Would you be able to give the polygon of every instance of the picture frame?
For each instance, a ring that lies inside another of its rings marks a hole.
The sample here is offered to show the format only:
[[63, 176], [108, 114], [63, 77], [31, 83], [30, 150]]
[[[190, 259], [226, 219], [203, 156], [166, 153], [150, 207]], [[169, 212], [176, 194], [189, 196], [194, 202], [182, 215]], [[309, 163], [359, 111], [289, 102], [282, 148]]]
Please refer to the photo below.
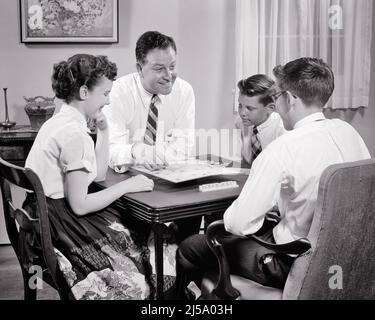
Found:
[[118, 0], [33, 0], [20, 0], [20, 18], [21, 43], [31, 44], [34, 43], [118, 43]]

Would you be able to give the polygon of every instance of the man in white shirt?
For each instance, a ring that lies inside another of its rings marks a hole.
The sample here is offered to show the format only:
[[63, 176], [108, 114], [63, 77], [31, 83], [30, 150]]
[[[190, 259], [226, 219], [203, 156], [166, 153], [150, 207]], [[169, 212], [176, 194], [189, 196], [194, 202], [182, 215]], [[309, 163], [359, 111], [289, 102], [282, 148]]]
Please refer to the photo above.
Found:
[[282, 121], [278, 113], [274, 112], [275, 106], [272, 96], [275, 91], [275, 82], [267, 76], [262, 74], [256, 74], [246, 79], [240, 80], [237, 85], [239, 89], [238, 110], [238, 116], [235, 121], [235, 128], [240, 130], [241, 136], [241, 147], [242, 167], [249, 167], [261, 151], [270, 143], [285, 132]]
[[[155, 170], [172, 162], [187, 158], [194, 144], [195, 110], [195, 98], [193, 90], [190, 84], [177, 76], [176, 61], [177, 48], [173, 38], [155, 31], [148, 31], [141, 35], [137, 41], [135, 51], [137, 72], [121, 77], [114, 82], [110, 95], [110, 104], [102, 109], [107, 118], [109, 127], [109, 166], [119, 173], [125, 172], [131, 165], [141, 165], [150, 170]], [[178, 243], [189, 235], [199, 232], [201, 217], [181, 219], [168, 227]]]
[[[321, 110], [332, 94], [334, 87], [334, 76], [329, 66], [320, 59], [312, 58], [301, 58], [290, 62], [283, 66], [274, 67], [278, 91], [274, 96], [277, 111], [280, 115], [288, 132], [272, 142], [254, 161], [248, 178], [241, 193], [224, 214], [224, 225], [232, 235], [222, 242], [229, 261], [231, 273], [237, 274], [267, 286], [283, 288], [294, 258], [288, 255], [279, 254], [241, 236], [256, 233], [263, 224], [266, 213], [274, 206], [278, 205], [281, 221], [274, 227], [262, 235], [262, 239], [280, 244], [307, 236], [311, 225], [317, 198], [319, 178], [324, 169], [333, 164], [370, 158], [369, 152], [363, 140], [354, 128], [344, 121], [337, 119], [326, 119]], [[205, 235], [195, 235], [181, 242], [177, 256], [178, 263], [188, 278], [197, 282], [206, 271], [217, 269], [217, 261], [207, 245]]]
[[116, 80], [110, 94], [110, 105], [105, 107], [103, 111], [107, 117], [109, 123], [110, 155], [110, 165], [116, 172], [125, 172], [129, 166], [140, 164], [151, 170], [156, 169], [173, 161], [185, 159], [189, 154], [194, 143], [195, 107], [195, 99], [193, 89], [189, 83], [177, 77], [176, 64], [176, 44], [172, 38], [155, 31], [147, 31], [138, 40], [135, 48], [137, 73], [128, 74]]

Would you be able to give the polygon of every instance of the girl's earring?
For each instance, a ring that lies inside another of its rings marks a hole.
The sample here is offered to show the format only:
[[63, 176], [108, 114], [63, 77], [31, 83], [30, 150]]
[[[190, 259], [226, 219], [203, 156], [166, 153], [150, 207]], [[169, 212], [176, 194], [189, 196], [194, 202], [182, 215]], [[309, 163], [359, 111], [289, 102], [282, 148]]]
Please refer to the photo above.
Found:
[[87, 98], [88, 90], [86, 86], [84, 85], [85, 86], [81, 86], [79, 91], [80, 99], [82, 100], [86, 100]]

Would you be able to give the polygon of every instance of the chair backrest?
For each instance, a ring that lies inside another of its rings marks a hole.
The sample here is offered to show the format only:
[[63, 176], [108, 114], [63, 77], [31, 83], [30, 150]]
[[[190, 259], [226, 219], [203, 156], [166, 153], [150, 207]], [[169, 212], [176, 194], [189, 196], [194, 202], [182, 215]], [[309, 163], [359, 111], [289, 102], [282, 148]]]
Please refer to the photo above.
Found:
[[[3, 208], [6, 227], [9, 239], [20, 263], [23, 275], [25, 281], [25, 272], [29, 271], [23, 269], [21, 253], [19, 249], [19, 230], [23, 229], [26, 231], [33, 229], [39, 233], [42, 247], [43, 260], [48, 271], [47, 276], [52, 278], [52, 283], [48, 282], [56, 288], [62, 298], [67, 298], [66, 294], [67, 287], [58, 268], [57, 260], [51, 238], [47, 204], [42, 185], [39, 178], [35, 172], [28, 168], [23, 168], [10, 163], [0, 158], [0, 183], [3, 202]], [[11, 190], [11, 185], [24, 189], [25, 191], [34, 193], [37, 201], [37, 208], [36, 212], [30, 214], [21, 208], [16, 208], [13, 202]]]
[[317, 205], [308, 237], [313, 248], [308, 253], [297, 258], [290, 272], [283, 294], [283, 299], [375, 299], [375, 159], [332, 165], [325, 170], [320, 179]]

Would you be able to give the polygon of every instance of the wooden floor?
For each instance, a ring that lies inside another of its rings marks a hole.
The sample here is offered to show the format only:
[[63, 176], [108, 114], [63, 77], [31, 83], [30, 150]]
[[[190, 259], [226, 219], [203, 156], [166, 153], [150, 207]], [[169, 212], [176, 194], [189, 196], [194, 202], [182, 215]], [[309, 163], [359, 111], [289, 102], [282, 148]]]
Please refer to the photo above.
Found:
[[[23, 300], [24, 296], [23, 284], [23, 280], [21, 270], [19, 264], [12, 247], [9, 245], [0, 245], [0, 300]], [[43, 282], [43, 289], [39, 289], [37, 295], [37, 300], [59, 300], [58, 292], [47, 284]]]

